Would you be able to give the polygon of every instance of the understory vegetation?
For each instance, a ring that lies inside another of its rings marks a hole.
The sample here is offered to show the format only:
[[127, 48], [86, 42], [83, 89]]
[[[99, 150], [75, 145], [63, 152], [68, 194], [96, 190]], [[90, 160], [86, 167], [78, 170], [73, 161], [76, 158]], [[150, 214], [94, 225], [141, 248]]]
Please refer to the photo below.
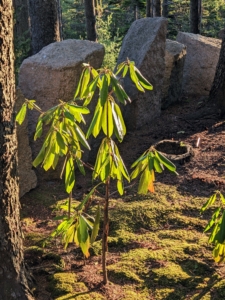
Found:
[[[98, 286], [101, 276], [100, 255], [101, 247], [99, 238], [94, 244], [91, 253], [91, 257], [85, 261], [79, 249], [71, 245], [65, 252], [57, 239], [46, 244], [45, 248], [41, 247], [46, 236], [55, 225], [51, 219], [35, 220], [35, 214], [29, 213], [29, 206], [38, 207], [43, 207], [43, 215], [50, 209], [55, 216], [63, 201], [63, 185], [59, 182], [49, 182], [44, 188], [35, 190], [29, 194], [30, 203], [27, 207], [27, 196], [22, 200], [23, 208], [23, 218], [24, 228], [27, 229], [26, 238], [26, 249], [25, 254], [30, 266], [36, 277], [42, 276], [42, 288], [51, 294], [53, 298], [58, 300], [69, 299], [169, 299], [224, 299], [225, 292], [224, 266], [218, 266], [213, 263], [211, 248], [207, 245], [207, 236], [202, 232], [207, 222], [207, 216], [199, 220], [199, 210], [206, 201], [206, 197], [195, 197], [188, 193], [180, 193], [176, 187], [160, 183], [156, 184], [156, 193], [145, 196], [136, 195], [135, 188], [128, 191], [125, 197], [113, 197], [109, 205], [110, 217], [110, 226], [108, 268], [110, 284], [108, 293]], [[62, 200], [55, 202], [52, 194], [61, 196]], [[95, 197], [93, 201], [99, 201], [102, 197]], [[75, 190], [77, 196], [80, 190]]]

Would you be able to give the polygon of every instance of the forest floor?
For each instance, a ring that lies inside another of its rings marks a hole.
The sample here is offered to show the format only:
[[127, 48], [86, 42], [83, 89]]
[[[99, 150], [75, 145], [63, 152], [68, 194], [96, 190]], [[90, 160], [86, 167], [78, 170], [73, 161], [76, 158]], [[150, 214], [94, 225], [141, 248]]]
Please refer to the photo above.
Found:
[[[110, 204], [110, 222], [109, 251], [107, 259], [108, 274], [110, 283], [106, 286], [102, 285], [101, 256], [101, 242], [99, 236], [91, 249], [91, 256], [85, 261], [80, 250], [72, 244], [65, 250], [59, 239], [47, 241], [45, 247], [42, 247], [43, 241], [54, 229], [58, 221], [54, 221], [54, 217], [60, 213], [59, 205], [65, 202], [66, 197], [62, 180], [40, 182], [38, 187], [24, 196], [21, 200], [22, 208], [22, 221], [25, 240], [25, 255], [26, 263], [34, 278], [33, 292], [36, 300], [97, 299], [124, 299], [128, 300], [141, 299], [164, 299], [168, 300], [185, 299], [225, 299], [225, 264], [215, 264], [212, 257], [212, 246], [207, 243], [208, 237], [203, 231], [212, 213], [212, 209], [200, 216], [201, 207], [215, 190], [225, 191], [225, 121], [220, 120], [213, 104], [205, 102], [203, 98], [188, 99], [184, 98], [182, 102], [163, 111], [160, 117], [154, 121], [152, 125], [128, 133], [124, 141], [120, 146], [122, 156], [127, 166], [131, 165], [134, 160], [153, 144], [164, 139], [173, 139], [188, 143], [193, 146], [194, 154], [190, 161], [177, 166], [178, 176], [166, 171], [161, 174], [156, 174], [155, 192], [145, 196], [137, 195], [137, 184], [127, 188], [123, 198], [114, 192]], [[74, 189], [73, 198], [79, 201], [91, 189], [91, 176], [83, 177], [78, 175], [76, 188]], [[94, 199], [96, 203], [102, 200], [99, 195]], [[200, 137], [199, 147], [195, 145]]]

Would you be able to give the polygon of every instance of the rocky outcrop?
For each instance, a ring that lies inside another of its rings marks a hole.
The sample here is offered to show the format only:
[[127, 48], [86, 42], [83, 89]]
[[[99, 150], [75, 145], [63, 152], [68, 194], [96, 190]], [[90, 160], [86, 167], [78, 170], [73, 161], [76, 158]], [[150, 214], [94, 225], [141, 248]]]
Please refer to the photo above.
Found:
[[216, 39], [202, 36], [197, 34], [179, 32], [177, 37], [177, 41], [187, 46], [187, 55], [185, 61], [184, 68], [182, 89], [184, 94], [189, 95], [208, 95], [210, 91], [211, 87], [215, 74], [217, 64], [219, 57], [221, 45], [221, 40]]
[[184, 64], [186, 56], [186, 46], [178, 42], [167, 39], [166, 41], [165, 60], [165, 71], [163, 84], [162, 89], [162, 109], [166, 108], [172, 104], [178, 102], [181, 98], [182, 86], [183, 72]]
[[[44, 111], [58, 104], [60, 99], [67, 101], [72, 99], [82, 71], [82, 62], [90, 63], [95, 68], [99, 68], [102, 63], [104, 55], [104, 47], [100, 44], [84, 40], [65, 40], [65, 41], [53, 43], [43, 48], [39, 53], [24, 60], [19, 71], [19, 85], [25, 97], [29, 99], [35, 99], [37, 103], [42, 109]], [[32, 110], [29, 114], [29, 121], [28, 125], [33, 157], [35, 157], [41, 148], [42, 140], [38, 139], [34, 145], [33, 138], [35, 131], [38, 113]], [[54, 170], [44, 173], [38, 169], [42, 177], [54, 179], [59, 177], [60, 170]]]
[[129, 58], [132, 62], [134, 60], [137, 67], [153, 86], [153, 91], [147, 91], [142, 93], [137, 90], [129, 79], [124, 79], [124, 86], [132, 101], [132, 103], [126, 106], [124, 110], [124, 116], [128, 129], [138, 128], [146, 124], [150, 124], [154, 118], [160, 115], [161, 107], [161, 92], [163, 81], [165, 66], [164, 58], [165, 54], [165, 46], [167, 26], [167, 20], [163, 18], [143, 18], [145, 19], [140, 19], [133, 22], [123, 41], [121, 50], [119, 55], [118, 62], [119, 63]]
[[[28, 123], [27, 118], [26, 118], [21, 126], [17, 124], [16, 133], [17, 131], [18, 151], [18, 164], [19, 186], [19, 196], [21, 197], [32, 189], [36, 187], [37, 183], [37, 178], [35, 173], [32, 169], [32, 154], [31, 149], [29, 144], [28, 131], [28, 127], [27, 129]], [[20, 89], [17, 89], [16, 94], [16, 105], [15, 110], [18, 112], [25, 100], [23, 95]]]

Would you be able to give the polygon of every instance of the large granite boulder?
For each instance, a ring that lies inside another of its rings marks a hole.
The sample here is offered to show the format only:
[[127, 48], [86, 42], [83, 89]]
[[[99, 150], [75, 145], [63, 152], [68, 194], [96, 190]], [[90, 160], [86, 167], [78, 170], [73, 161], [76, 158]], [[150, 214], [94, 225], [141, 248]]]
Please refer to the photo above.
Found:
[[217, 64], [219, 57], [221, 45], [221, 40], [213, 38], [205, 37], [198, 34], [179, 32], [177, 37], [177, 41], [187, 46], [187, 54], [184, 67], [183, 82], [182, 89], [184, 94], [189, 95], [208, 95], [210, 91], [211, 87], [215, 74]]
[[[38, 105], [44, 111], [58, 104], [60, 99], [67, 101], [72, 99], [82, 71], [82, 62], [90, 63], [94, 68], [98, 68], [101, 66], [104, 56], [104, 47], [100, 44], [84, 40], [73, 40], [71, 39], [53, 43], [45, 47], [38, 53], [24, 60], [19, 71], [19, 85], [25, 97], [29, 99], [35, 99]], [[38, 139], [35, 143], [33, 140], [37, 119], [39, 114], [35, 111], [30, 111], [28, 125], [33, 158], [37, 155], [42, 145], [43, 139]], [[52, 170], [44, 172], [38, 168], [38, 174], [43, 178], [49, 179], [58, 178], [60, 173], [60, 167], [56, 171]]]
[[127, 127], [130, 129], [141, 127], [145, 124], [150, 124], [154, 118], [160, 115], [161, 107], [161, 92], [163, 81], [165, 66], [164, 58], [165, 54], [165, 46], [167, 26], [167, 20], [163, 18], [143, 18], [145, 19], [140, 19], [133, 22], [123, 41], [121, 50], [118, 59], [118, 63], [120, 63], [128, 58], [132, 61], [135, 61], [136, 66], [151, 83], [154, 86], [153, 91], [147, 91], [144, 93], [139, 92], [127, 77], [124, 81], [124, 86], [132, 101], [132, 103], [126, 106], [124, 110], [124, 116]]
[[[37, 178], [35, 173], [32, 169], [32, 154], [31, 149], [29, 144], [28, 131], [28, 127], [27, 129], [28, 123], [27, 118], [26, 118], [21, 126], [17, 124], [16, 133], [17, 131], [18, 151], [18, 164], [19, 186], [19, 196], [21, 197], [32, 189], [36, 187], [37, 183]], [[16, 89], [16, 103], [15, 110], [18, 112], [25, 100], [23, 95], [20, 89]]]
[[165, 60], [165, 71], [163, 84], [162, 89], [162, 109], [166, 108], [172, 104], [178, 102], [181, 98], [182, 86], [183, 72], [184, 64], [186, 56], [186, 46], [178, 42], [167, 39], [166, 41]]

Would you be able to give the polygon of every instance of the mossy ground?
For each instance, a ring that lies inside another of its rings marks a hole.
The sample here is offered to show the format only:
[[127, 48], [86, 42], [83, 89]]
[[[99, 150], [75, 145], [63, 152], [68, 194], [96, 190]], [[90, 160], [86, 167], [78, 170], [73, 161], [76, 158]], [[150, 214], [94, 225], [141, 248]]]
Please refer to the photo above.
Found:
[[[206, 201], [206, 197], [197, 197], [179, 192], [175, 186], [157, 183], [156, 192], [143, 197], [132, 191], [128, 192], [124, 198], [113, 198], [110, 203], [110, 225], [108, 271], [110, 283], [106, 291], [101, 284], [101, 243], [100, 238], [95, 242], [91, 251], [91, 258], [87, 260], [85, 265], [80, 251], [74, 247], [70, 247], [65, 251], [58, 240], [52, 241], [45, 248], [41, 248], [42, 241], [49, 233], [49, 229], [54, 228], [54, 223], [50, 218], [44, 222], [37, 219], [32, 222], [25, 216], [23, 224], [27, 231], [25, 235], [27, 248], [25, 254], [28, 262], [39, 280], [44, 283], [44, 288], [50, 299], [62, 300], [67, 299], [124, 299], [128, 300], [137, 299], [189, 299], [193, 300], [200, 299], [223, 299], [225, 292], [224, 268], [215, 265], [212, 258], [211, 249], [207, 243], [207, 237], [202, 230], [208, 221], [199, 214], [200, 207]], [[54, 207], [63, 201], [53, 203], [45, 199], [42, 205], [52, 209], [55, 215]], [[35, 291], [37, 299], [44, 299], [38, 286]], [[43, 191], [40, 200], [50, 196]]]
[[[210, 210], [201, 217], [199, 212], [202, 205], [215, 189], [225, 190], [225, 170], [224, 166], [225, 148], [224, 140], [225, 128], [225, 122], [216, 122], [215, 116], [211, 114], [214, 110], [213, 104], [194, 98], [172, 107], [167, 110], [149, 126], [133, 132], [128, 132], [121, 146], [120, 151], [127, 167], [152, 144], [161, 139], [170, 139], [181, 140], [194, 146], [200, 137], [200, 146], [194, 149], [195, 155], [186, 165], [178, 166], [179, 177], [165, 172], [156, 176], [155, 193], [142, 196], [137, 194], [137, 186], [126, 190], [126, 194], [122, 198], [113, 193], [110, 202], [110, 225], [109, 248], [107, 263], [110, 284], [102, 286], [101, 255], [101, 226], [100, 234], [91, 251], [91, 257], [85, 261], [80, 250], [71, 244], [66, 251], [58, 239], [47, 241], [46, 248], [42, 248], [43, 241], [55, 229], [57, 222], [52, 219], [59, 213], [59, 206], [65, 199], [64, 187], [62, 181], [41, 182], [39, 187], [26, 195], [21, 199], [22, 209], [22, 221], [25, 238], [25, 255], [26, 261], [36, 280], [34, 291], [36, 300], [56, 299], [61, 300], [71, 299], [144, 300], [179, 300], [220, 300], [225, 299], [225, 268], [223, 264], [217, 266], [212, 259], [212, 247], [207, 244], [208, 237], [202, 232], [211, 214]], [[80, 200], [83, 194], [87, 194], [91, 186], [91, 180], [77, 178], [77, 184], [73, 192], [74, 199]], [[98, 194], [93, 203], [103, 202]], [[208, 117], [204, 119], [199, 112], [205, 112]], [[104, 194], [104, 190], [99, 191]]]

